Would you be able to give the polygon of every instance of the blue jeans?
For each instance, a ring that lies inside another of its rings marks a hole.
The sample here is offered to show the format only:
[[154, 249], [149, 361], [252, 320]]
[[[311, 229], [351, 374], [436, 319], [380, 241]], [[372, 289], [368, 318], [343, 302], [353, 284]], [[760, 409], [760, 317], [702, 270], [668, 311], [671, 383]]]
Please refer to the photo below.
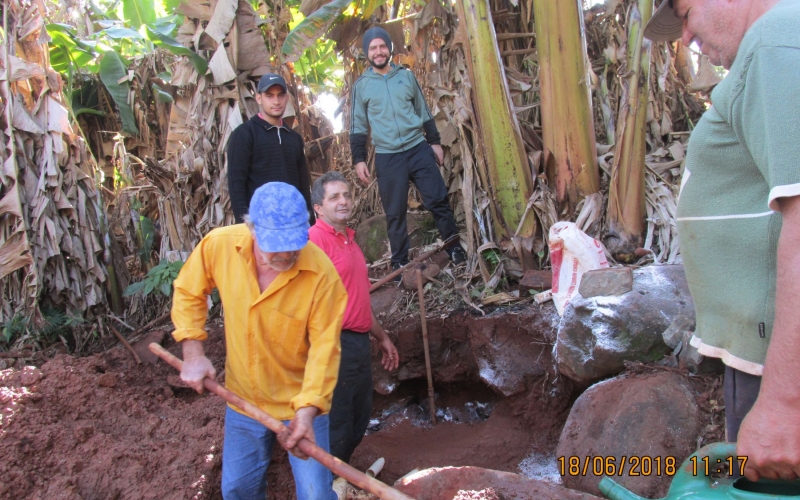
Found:
[[[259, 422], [226, 407], [225, 430], [222, 463], [222, 492], [224, 500], [262, 500], [266, 498], [266, 490], [267, 484], [266, 473], [271, 457], [272, 447], [275, 441], [275, 434]], [[314, 459], [303, 460], [289, 454], [289, 458], [295, 480], [298, 500], [337, 500], [337, 495], [332, 489], [332, 472]], [[315, 417], [313, 426], [317, 445], [329, 451], [329, 415]]]

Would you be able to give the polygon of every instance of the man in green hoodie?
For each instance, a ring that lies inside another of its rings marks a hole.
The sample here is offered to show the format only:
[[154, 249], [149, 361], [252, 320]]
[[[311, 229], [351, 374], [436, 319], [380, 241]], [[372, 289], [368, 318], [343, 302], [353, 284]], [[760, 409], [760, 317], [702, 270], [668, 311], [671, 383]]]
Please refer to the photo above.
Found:
[[[379, 190], [385, 214], [392, 255], [391, 261], [394, 270], [408, 263], [409, 242], [406, 218], [409, 180], [414, 183], [421, 195], [425, 206], [432, 214], [441, 236], [445, 240], [457, 234], [457, 227], [448, 202], [447, 189], [437, 166], [443, 163], [443, 155], [439, 134], [418, 82], [411, 71], [391, 63], [392, 41], [388, 33], [380, 27], [374, 27], [364, 32], [363, 49], [370, 66], [354, 84], [351, 97], [351, 116], [350, 145], [357, 175], [365, 184], [370, 182], [370, 174], [366, 163], [367, 149], [367, 137], [370, 131], [376, 154], [375, 166]], [[466, 261], [466, 255], [458, 244], [448, 251], [454, 265]]]

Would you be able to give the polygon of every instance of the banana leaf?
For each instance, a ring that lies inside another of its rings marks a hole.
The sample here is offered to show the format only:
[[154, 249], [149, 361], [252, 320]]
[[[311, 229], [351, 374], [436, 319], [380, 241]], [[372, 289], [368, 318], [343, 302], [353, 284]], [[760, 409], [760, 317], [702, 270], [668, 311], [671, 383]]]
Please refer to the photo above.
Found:
[[93, 42], [80, 41], [70, 25], [53, 23], [46, 25], [46, 30], [52, 40], [50, 44], [50, 63], [54, 70], [65, 75], [69, 73], [71, 68], [73, 73], [79, 68], [94, 72], [98, 71], [93, 63], [96, 55]]
[[295, 62], [302, 56], [305, 50], [314, 44], [325, 35], [332, 24], [339, 16], [354, 0], [334, 0], [315, 11], [295, 27], [288, 35], [282, 47], [282, 54], [284, 57], [284, 62]]
[[176, 55], [187, 56], [194, 67], [200, 75], [205, 75], [208, 70], [208, 62], [198, 54], [180, 43], [176, 40], [148, 26], [146, 32], [147, 36], [154, 44], [163, 48]]
[[112, 50], [104, 52], [100, 60], [100, 68], [99, 75], [104, 85], [117, 105], [119, 110], [124, 132], [134, 135], [138, 135], [139, 133], [129, 100], [129, 85], [127, 81], [119, 82], [128, 75], [127, 69], [119, 55]]
[[141, 26], [155, 22], [156, 18], [155, 8], [153, 0], [122, 0], [123, 6], [123, 12], [124, 20], [128, 22], [129, 25], [137, 29]]

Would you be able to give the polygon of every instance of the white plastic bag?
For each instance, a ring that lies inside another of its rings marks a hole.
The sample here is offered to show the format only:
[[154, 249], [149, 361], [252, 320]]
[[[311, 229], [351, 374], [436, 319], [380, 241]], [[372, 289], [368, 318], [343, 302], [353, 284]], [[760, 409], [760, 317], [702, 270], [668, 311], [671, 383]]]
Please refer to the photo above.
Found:
[[552, 285], [552, 295], [558, 313], [562, 316], [567, 303], [578, 290], [582, 276], [586, 271], [609, 267], [603, 248], [600, 242], [589, 236], [579, 229], [575, 223], [562, 221], [552, 225], [549, 231], [549, 248], [553, 274]]

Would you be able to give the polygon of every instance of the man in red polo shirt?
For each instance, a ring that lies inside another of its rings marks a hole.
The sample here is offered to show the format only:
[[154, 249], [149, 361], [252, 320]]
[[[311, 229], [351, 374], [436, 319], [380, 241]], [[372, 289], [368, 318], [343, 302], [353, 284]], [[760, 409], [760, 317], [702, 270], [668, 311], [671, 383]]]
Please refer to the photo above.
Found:
[[354, 450], [361, 441], [368, 426], [372, 409], [373, 388], [370, 349], [370, 335], [379, 341], [382, 354], [382, 365], [388, 372], [397, 369], [399, 362], [398, 352], [382, 326], [372, 312], [369, 291], [370, 286], [366, 261], [354, 238], [355, 233], [345, 225], [352, 214], [353, 202], [349, 186], [343, 175], [334, 170], [323, 175], [314, 182], [311, 192], [311, 200], [317, 216], [316, 224], [309, 229], [309, 239], [324, 251], [333, 263], [347, 291], [348, 299], [342, 326], [341, 339], [341, 361], [330, 413], [330, 453], [345, 462], [349, 461]]

